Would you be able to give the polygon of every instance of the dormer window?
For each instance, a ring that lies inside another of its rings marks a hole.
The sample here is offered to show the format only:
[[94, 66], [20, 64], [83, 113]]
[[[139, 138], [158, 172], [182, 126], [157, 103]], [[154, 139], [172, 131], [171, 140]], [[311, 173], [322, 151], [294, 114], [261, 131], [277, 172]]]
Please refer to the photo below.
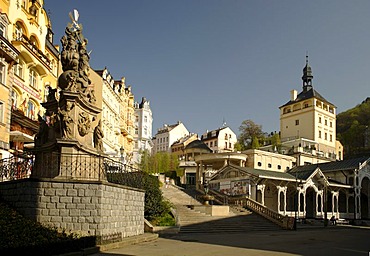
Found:
[[37, 17], [38, 9], [36, 6], [35, 1], [35, 0], [30, 1], [32, 2], [32, 3], [29, 9], [29, 13], [36, 18]]

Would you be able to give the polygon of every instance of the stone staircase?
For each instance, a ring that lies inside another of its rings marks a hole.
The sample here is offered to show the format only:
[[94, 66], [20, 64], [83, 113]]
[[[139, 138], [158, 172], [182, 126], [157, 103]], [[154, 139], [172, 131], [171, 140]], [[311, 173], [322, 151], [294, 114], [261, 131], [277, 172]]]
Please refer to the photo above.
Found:
[[281, 228], [258, 215], [240, 207], [230, 207], [230, 211], [228, 216], [211, 216], [192, 209], [191, 205], [201, 205], [201, 203], [186, 193], [181, 189], [174, 186], [170, 186], [162, 188], [163, 196], [174, 205], [177, 217], [177, 222], [180, 227], [180, 233], [205, 233], [228, 232], [244, 232], [267, 231], [274, 231], [281, 230]]

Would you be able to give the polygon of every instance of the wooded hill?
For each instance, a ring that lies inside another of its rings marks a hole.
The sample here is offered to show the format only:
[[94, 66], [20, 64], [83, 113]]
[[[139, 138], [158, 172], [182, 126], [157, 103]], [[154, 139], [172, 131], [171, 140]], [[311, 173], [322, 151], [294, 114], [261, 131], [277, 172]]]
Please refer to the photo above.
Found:
[[337, 139], [341, 142], [344, 147], [344, 159], [346, 159], [363, 156], [370, 156], [370, 137], [369, 139], [370, 131], [369, 129], [370, 125], [370, 96], [359, 105], [337, 115]]

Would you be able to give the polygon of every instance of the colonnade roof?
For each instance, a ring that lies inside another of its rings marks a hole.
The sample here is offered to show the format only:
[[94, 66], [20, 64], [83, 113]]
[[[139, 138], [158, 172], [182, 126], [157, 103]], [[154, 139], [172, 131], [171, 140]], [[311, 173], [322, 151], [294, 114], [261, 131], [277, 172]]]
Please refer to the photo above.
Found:
[[222, 177], [228, 173], [236, 170], [240, 172], [241, 176], [251, 176], [256, 178], [273, 179], [291, 181], [295, 181], [295, 177], [288, 173], [284, 172], [273, 171], [258, 169], [256, 169], [248, 167], [241, 167], [236, 165], [230, 164], [220, 169], [219, 172], [212, 178], [214, 179], [218, 177]]
[[297, 175], [304, 179], [306, 174], [307, 175], [312, 172], [315, 171], [318, 167], [323, 173], [328, 172], [351, 170], [359, 169], [361, 165], [370, 161], [370, 157], [362, 157], [360, 158], [350, 159], [346, 160], [330, 162], [325, 163], [313, 164], [309, 165], [297, 166], [289, 170], [288, 173], [289, 173], [295, 177], [297, 173]]

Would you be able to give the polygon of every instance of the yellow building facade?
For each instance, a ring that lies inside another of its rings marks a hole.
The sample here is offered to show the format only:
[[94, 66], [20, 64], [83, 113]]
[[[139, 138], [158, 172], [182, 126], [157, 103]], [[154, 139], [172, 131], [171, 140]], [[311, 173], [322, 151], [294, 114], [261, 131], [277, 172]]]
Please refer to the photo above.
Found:
[[[44, 115], [43, 108], [41, 103], [46, 101], [50, 88], [56, 88], [60, 66], [59, 63], [59, 53], [57, 48], [53, 44], [53, 34], [49, 17], [43, 7], [44, 1], [40, 0], [28, 1], [30, 0], [21, 0], [19, 1], [1, 1], [0, 6], [2, 13], [8, 20], [8, 24], [4, 29], [4, 37], [10, 41], [12, 46], [18, 53], [16, 60], [7, 74], [7, 82], [9, 89], [9, 98], [11, 113], [11, 119], [6, 115], [5, 119], [10, 125], [9, 137], [11, 152], [22, 151], [24, 142], [32, 142], [33, 136], [37, 131], [38, 123], [37, 124], [38, 115]], [[2, 101], [8, 101], [5, 97]]]

